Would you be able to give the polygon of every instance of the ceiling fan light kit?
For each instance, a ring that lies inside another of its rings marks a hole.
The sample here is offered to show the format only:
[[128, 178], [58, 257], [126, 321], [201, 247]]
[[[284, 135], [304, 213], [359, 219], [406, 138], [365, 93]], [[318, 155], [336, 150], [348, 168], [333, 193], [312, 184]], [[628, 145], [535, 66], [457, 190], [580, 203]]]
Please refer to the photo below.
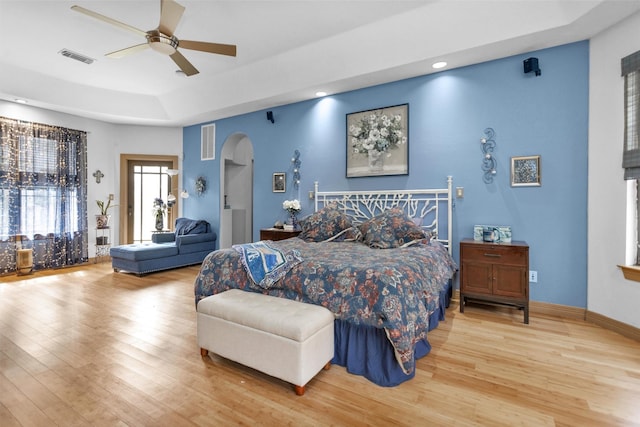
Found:
[[176, 52], [178, 47], [179, 43], [178, 39], [174, 36], [167, 36], [163, 34], [156, 30], [148, 32], [146, 36], [148, 42], [151, 48], [156, 51], [163, 54], [167, 55], [171, 55]]
[[185, 8], [173, 0], [161, 0], [161, 13], [159, 26], [154, 30], [144, 31], [77, 5], [70, 7], [75, 11], [126, 30], [133, 32], [146, 38], [146, 43], [132, 46], [105, 55], [112, 58], [119, 58], [150, 48], [160, 53], [169, 56], [186, 76], [191, 76], [200, 72], [177, 50], [180, 48], [236, 57], [236, 45], [231, 45], [206, 42], [185, 40], [181, 41], [173, 34], [181, 18]]

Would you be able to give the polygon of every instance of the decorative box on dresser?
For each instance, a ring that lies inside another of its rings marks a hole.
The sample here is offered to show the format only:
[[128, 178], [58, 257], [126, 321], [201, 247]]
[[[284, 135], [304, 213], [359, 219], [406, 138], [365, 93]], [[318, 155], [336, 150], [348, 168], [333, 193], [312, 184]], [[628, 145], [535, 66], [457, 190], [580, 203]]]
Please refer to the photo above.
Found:
[[460, 312], [464, 312], [464, 308], [468, 300], [485, 303], [512, 306], [524, 310], [524, 323], [529, 324], [529, 247], [525, 241], [514, 241], [510, 243], [494, 243], [465, 239], [460, 242]]
[[287, 230], [275, 228], [260, 229], [260, 240], [268, 240], [275, 241], [282, 240], [297, 236], [300, 232], [300, 230]]

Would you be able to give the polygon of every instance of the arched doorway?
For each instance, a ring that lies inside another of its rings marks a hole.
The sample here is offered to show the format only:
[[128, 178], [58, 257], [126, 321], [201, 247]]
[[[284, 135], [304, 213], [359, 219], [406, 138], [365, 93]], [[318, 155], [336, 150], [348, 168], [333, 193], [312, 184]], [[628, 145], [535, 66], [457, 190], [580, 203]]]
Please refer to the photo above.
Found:
[[237, 133], [230, 136], [225, 142], [221, 152], [220, 175], [220, 213], [221, 223], [219, 233], [219, 248], [228, 248], [235, 244], [251, 242], [253, 234], [253, 144], [246, 134]]

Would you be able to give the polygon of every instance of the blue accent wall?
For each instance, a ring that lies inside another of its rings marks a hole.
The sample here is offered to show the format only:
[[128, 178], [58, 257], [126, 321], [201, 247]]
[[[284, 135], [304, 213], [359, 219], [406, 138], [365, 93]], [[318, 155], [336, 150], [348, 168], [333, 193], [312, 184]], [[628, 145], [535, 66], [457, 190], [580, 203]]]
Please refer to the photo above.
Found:
[[[586, 308], [587, 296], [587, 184], [589, 45], [584, 41], [359, 90], [269, 109], [273, 111], [275, 123], [267, 122], [265, 110], [216, 121], [216, 161], [200, 161], [200, 124], [184, 128], [184, 183], [192, 195], [183, 205], [184, 216], [208, 219], [217, 230], [219, 223], [219, 154], [224, 141], [236, 132], [246, 134], [254, 146], [254, 240], [258, 239], [260, 229], [286, 217], [282, 204], [283, 200], [299, 198], [303, 205], [303, 215], [313, 212], [313, 203], [306, 196], [316, 180], [324, 190], [345, 189], [355, 190], [446, 187], [446, 175], [453, 175], [454, 187], [464, 187], [464, 199], [455, 199], [453, 256], [458, 260], [458, 241], [472, 235], [474, 224], [511, 225], [514, 240], [525, 240], [530, 246], [530, 269], [538, 271], [538, 282], [530, 286], [531, 300]], [[409, 175], [346, 179], [346, 113], [409, 103]], [[541, 155], [541, 187], [510, 187], [510, 157]], [[481, 168], [483, 156], [479, 142], [488, 126], [495, 130], [497, 173], [493, 183], [485, 185]], [[291, 157], [297, 148], [302, 154], [300, 191], [293, 190]], [[287, 172], [287, 193], [271, 193], [271, 180], [273, 172]], [[523, 74], [523, 59], [538, 57], [542, 75]], [[194, 196], [193, 184], [199, 175], [207, 176], [210, 190], [201, 197]]]

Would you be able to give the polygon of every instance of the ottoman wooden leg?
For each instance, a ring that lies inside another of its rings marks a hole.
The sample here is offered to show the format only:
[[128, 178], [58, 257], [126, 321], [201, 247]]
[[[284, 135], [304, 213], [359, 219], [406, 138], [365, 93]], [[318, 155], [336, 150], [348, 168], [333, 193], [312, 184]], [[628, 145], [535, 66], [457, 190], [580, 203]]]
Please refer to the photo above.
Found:
[[294, 387], [296, 395], [300, 396], [304, 395], [305, 391], [305, 386], [294, 385]]
[[208, 350], [203, 348], [201, 348], [200, 351], [201, 356], [204, 357], [208, 356]]
[[324, 365], [323, 369], [325, 370], [329, 370], [331, 367], [331, 362], [329, 361], [330, 362], [326, 362], [328, 363]]

